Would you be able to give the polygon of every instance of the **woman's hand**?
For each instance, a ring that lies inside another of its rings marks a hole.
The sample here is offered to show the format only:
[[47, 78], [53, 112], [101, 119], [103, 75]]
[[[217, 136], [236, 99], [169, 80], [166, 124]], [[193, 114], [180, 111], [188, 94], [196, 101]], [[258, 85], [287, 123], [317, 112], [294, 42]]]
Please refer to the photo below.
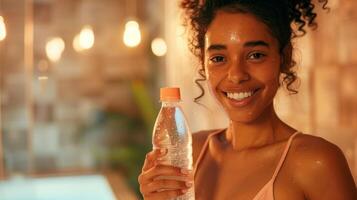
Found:
[[[155, 149], [147, 154], [142, 170], [142, 173], [138, 176], [138, 181], [140, 185], [140, 190], [145, 200], [165, 200], [179, 196], [184, 194], [193, 184], [193, 175], [192, 171], [191, 171], [177, 167], [160, 164], [160, 161], [167, 152], [167, 149]], [[167, 176], [174, 177], [180, 180], [174, 180], [171, 178], [163, 178]]]

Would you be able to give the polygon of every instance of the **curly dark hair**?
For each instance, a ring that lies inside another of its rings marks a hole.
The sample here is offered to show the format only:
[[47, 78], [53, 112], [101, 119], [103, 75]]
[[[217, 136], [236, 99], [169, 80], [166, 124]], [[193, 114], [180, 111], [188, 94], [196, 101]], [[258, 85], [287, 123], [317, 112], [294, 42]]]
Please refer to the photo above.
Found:
[[[204, 38], [207, 30], [215, 15], [218, 10], [223, 10], [227, 12], [233, 12], [248, 13], [252, 14], [262, 21], [270, 30], [272, 34], [278, 41], [280, 54], [283, 55], [285, 47], [292, 47], [291, 39], [302, 36], [306, 34], [305, 26], [309, 27], [313, 29], [317, 29], [317, 23], [315, 22], [316, 14], [314, 11], [315, 6], [311, 0], [181, 0], [180, 5], [184, 12], [183, 25], [189, 29], [190, 33], [188, 38], [190, 51], [199, 59], [200, 67], [198, 71], [200, 77], [194, 81], [201, 90], [201, 94], [193, 100], [196, 102], [205, 94], [204, 90], [200, 82], [205, 81], [206, 79], [204, 68]], [[292, 58], [291, 52], [289, 52], [288, 59], [283, 59], [283, 63], [280, 67], [280, 73], [284, 74], [280, 84], [285, 85], [290, 94], [296, 94], [298, 91], [292, 88], [292, 84], [296, 81], [297, 77], [296, 72], [291, 69], [297, 64]], [[322, 9], [329, 10], [327, 6], [328, 0], [318, 0], [319, 3], [322, 3]]]

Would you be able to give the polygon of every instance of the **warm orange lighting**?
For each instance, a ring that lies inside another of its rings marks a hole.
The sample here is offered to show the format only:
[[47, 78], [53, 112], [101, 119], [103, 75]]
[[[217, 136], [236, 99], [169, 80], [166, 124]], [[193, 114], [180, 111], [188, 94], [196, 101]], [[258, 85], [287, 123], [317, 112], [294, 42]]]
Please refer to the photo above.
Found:
[[79, 35], [79, 44], [81, 48], [85, 49], [89, 49], [93, 47], [95, 39], [94, 34], [92, 27], [87, 25], [83, 27]]
[[39, 75], [38, 80], [48, 80], [48, 77], [46, 76], [40, 76]]
[[141, 41], [141, 34], [140, 30], [139, 25], [136, 21], [128, 21], [125, 26], [125, 29], [123, 39], [125, 45], [129, 47], [135, 47], [139, 45]]
[[80, 52], [84, 50], [79, 43], [79, 34], [78, 34], [74, 37], [72, 45], [74, 50], [78, 52]]
[[79, 40], [80, 35], [78, 34], [74, 37], [72, 45], [75, 51], [80, 52], [84, 50], [80, 45]]
[[95, 36], [92, 27], [88, 25], [87, 25], [82, 28], [81, 32], [74, 37], [72, 45], [75, 50], [75, 51], [80, 52], [89, 49], [93, 47], [95, 40]]
[[160, 56], [164, 56], [166, 54], [167, 50], [167, 46], [165, 41], [161, 38], [156, 38], [152, 41], [151, 46], [151, 47], [153, 54], [160, 57]]
[[52, 62], [56, 62], [60, 59], [65, 48], [65, 44], [62, 38], [58, 37], [57, 37], [48, 41], [46, 45], [46, 52], [47, 56]]
[[1, 15], [0, 17], [0, 41], [4, 40], [5, 39], [7, 34], [6, 32], [6, 28], [5, 24], [4, 19]]
[[38, 65], [38, 69], [40, 72], [44, 72], [48, 71], [49, 65], [47, 60], [45, 59], [43, 59], [39, 61]]

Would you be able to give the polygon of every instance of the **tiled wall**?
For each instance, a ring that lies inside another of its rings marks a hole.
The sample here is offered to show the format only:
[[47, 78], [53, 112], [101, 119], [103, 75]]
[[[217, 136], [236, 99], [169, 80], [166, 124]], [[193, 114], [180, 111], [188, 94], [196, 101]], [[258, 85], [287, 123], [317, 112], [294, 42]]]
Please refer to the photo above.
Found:
[[[139, 82], [145, 84], [146, 89], [158, 91], [155, 77], [160, 76], [162, 65], [157, 58], [151, 53], [150, 44], [152, 37], [161, 36], [160, 15], [162, 9], [160, 1], [150, 1], [155, 5], [147, 5], [147, 1], [136, 1], [136, 8], [134, 9], [133, 1], [117, 0], [37, 0], [30, 1], [19, 0], [1, 0], [1, 13], [5, 16], [8, 35], [6, 39], [0, 43], [0, 64], [1, 130], [3, 137], [5, 167], [8, 173], [26, 172], [31, 168], [35, 171], [44, 171], [67, 168], [92, 168], [98, 165], [95, 154], [108, 147], [106, 144], [117, 145], [125, 140], [119, 139], [124, 135], [128, 135], [129, 129], [123, 128], [119, 130], [111, 127], [100, 127], [105, 125], [103, 120], [116, 120], [118, 116], [127, 119], [138, 119], [136, 123], [142, 126], [141, 114], [133, 96], [133, 82]], [[33, 2], [33, 64], [31, 72], [27, 72], [24, 62], [25, 8], [26, 2]], [[95, 42], [93, 48], [83, 52], [76, 52], [72, 46], [73, 37], [79, 33], [82, 27], [88, 24], [92, 26], [95, 36]], [[140, 23], [142, 42], [137, 48], [127, 48], [122, 41], [125, 23], [130, 19], [135, 19]], [[52, 63], [47, 57], [45, 51], [46, 42], [52, 37], [62, 37], [65, 43], [65, 48], [61, 60]], [[27, 104], [30, 94], [32, 103]], [[119, 121], [112, 125], [120, 127]]]

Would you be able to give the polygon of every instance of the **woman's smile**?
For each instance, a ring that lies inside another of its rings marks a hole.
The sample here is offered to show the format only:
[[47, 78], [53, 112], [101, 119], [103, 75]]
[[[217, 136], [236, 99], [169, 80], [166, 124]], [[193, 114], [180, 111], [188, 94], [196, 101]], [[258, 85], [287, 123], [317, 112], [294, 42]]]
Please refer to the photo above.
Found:
[[254, 98], [258, 95], [257, 93], [259, 92], [259, 88], [255, 89], [254, 89], [242, 91], [232, 91], [222, 92], [226, 98], [228, 103], [229, 104], [233, 107], [242, 107], [247, 105], [254, 100]]

